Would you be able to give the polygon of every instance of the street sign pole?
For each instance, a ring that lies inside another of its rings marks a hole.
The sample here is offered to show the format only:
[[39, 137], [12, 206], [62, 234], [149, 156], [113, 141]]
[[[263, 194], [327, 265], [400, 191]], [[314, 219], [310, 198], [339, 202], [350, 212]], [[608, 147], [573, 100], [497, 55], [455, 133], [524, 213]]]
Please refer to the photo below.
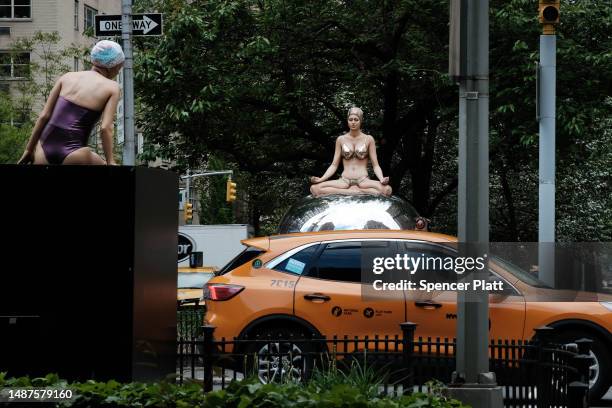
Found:
[[122, 0], [122, 24], [121, 29], [125, 59], [123, 71], [124, 87], [123, 93], [124, 115], [124, 128], [123, 165], [135, 166], [135, 140], [134, 117], [134, 97], [133, 74], [133, 62], [131, 36], [132, 36], [132, 0]]

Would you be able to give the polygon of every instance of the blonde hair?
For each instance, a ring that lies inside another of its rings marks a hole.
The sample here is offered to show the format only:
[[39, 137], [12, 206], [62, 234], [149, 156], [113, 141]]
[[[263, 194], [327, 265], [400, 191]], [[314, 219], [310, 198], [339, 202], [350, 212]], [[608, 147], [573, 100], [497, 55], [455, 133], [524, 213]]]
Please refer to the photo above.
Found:
[[348, 110], [347, 119], [352, 115], [354, 115], [358, 116], [359, 120], [362, 122], [363, 122], [363, 111], [358, 107], [354, 107], [356, 106], [352, 107]]

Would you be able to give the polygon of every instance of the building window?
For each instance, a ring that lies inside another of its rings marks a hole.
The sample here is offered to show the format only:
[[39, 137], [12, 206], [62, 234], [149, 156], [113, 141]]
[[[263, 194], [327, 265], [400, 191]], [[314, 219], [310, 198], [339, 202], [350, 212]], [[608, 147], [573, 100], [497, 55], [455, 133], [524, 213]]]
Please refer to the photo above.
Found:
[[84, 29], [94, 29], [94, 16], [97, 15], [98, 11], [97, 10], [86, 5], [84, 7]]
[[79, 28], [79, 2], [80, 1], [76, 0], [74, 2], [74, 30], [78, 30]]
[[11, 34], [11, 27], [7, 27], [3, 26], [4, 27], [0, 27], [0, 36], [10, 36]]
[[27, 52], [23, 53], [0, 52], [0, 78], [5, 78], [20, 79], [29, 77], [30, 71], [30, 53]]
[[0, 0], [0, 19], [31, 19], [31, 0]]
[[75, 72], [79, 71], [79, 59], [78, 57], [74, 57], [73, 62], [73, 71]]

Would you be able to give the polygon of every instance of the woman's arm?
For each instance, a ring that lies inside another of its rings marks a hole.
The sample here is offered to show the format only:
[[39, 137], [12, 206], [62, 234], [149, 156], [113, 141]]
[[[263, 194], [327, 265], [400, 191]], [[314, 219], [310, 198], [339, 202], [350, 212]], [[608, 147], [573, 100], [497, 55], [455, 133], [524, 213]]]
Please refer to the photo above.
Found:
[[384, 176], [382, 170], [378, 162], [376, 151], [376, 147], [374, 138], [370, 135], [368, 135], [369, 141], [369, 156], [372, 163], [373, 170], [376, 176], [382, 184], [388, 184], [389, 178]]
[[114, 118], [117, 107], [120, 92], [119, 91], [119, 85], [113, 87], [112, 93], [105, 106], [102, 117], [101, 126], [101, 135], [104, 154], [108, 165], [116, 165], [113, 154], [113, 142]]
[[335, 174], [339, 165], [340, 161], [341, 153], [341, 136], [336, 139], [334, 156], [331, 164], [326, 171], [322, 177], [311, 177], [311, 182], [317, 184], [315, 183], [320, 183], [325, 181]]
[[56, 82], [50, 93], [48, 98], [36, 122], [29, 140], [22, 156], [17, 163], [20, 164], [25, 164], [33, 162], [34, 157], [33, 156], [36, 146], [44, 128], [50, 118], [61, 90], [63, 75]]

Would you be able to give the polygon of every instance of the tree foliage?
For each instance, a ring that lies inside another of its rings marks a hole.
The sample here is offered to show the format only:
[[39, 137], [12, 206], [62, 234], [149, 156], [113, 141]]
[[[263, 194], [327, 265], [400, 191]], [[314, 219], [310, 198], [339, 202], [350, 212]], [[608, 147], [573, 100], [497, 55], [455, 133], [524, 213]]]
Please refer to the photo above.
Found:
[[[143, 105], [142, 121], [149, 144], [149, 153], [177, 160], [180, 166], [205, 165], [211, 154], [233, 163], [251, 179], [258, 194], [250, 195], [251, 223], [274, 223], [296, 196], [307, 192], [307, 174], [320, 175], [330, 163], [335, 138], [346, 130], [346, 109], [355, 104], [365, 111], [364, 128], [377, 141], [379, 160], [396, 193], [411, 200], [421, 214], [433, 218], [435, 228], [447, 232], [456, 232], [457, 140], [458, 88], [447, 78], [448, 42], [448, 0], [351, 1], [307, 0], [292, 1], [268, 0], [165, 1], [147, 0], [136, 5], [165, 12], [165, 35], [157, 39], [140, 39], [137, 44], [136, 90]], [[535, 66], [538, 56], [537, 4], [528, 0], [491, 0], [491, 236], [498, 240], [534, 240], [537, 214], [537, 123], [535, 119]], [[600, 140], [606, 130], [601, 120], [610, 116], [610, 78], [605, 68], [610, 66], [612, 7], [608, 4], [580, 1], [564, 5], [558, 43], [558, 162], [567, 166], [559, 171], [558, 184], [564, 184], [565, 170], [594, 156], [602, 157]], [[584, 205], [605, 218], [606, 197], [600, 191], [593, 197], [559, 197], [559, 218], [580, 219]], [[574, 226], [563, 236], [571, 240], [579, 236]], [[598, 170], [600, 181], [609, 176], [609, 166]], [[575, 141], [592, 140], [591, 151]], [[605, 160], [594, 161], [585, 166], [605, 166]], [[606, 238], [602, 232], [589, 235], [592, 240]], [[270, 203], [267, 191], [275, 204], [258, 203], [258, 195]]]
[[24, 126], [14, 126], [10, 120], [17, 115], [10, 95], [0, 92], [0, 163], [14, 163], [20, 158], [30, 134], [30, 127], [26, 125]]

